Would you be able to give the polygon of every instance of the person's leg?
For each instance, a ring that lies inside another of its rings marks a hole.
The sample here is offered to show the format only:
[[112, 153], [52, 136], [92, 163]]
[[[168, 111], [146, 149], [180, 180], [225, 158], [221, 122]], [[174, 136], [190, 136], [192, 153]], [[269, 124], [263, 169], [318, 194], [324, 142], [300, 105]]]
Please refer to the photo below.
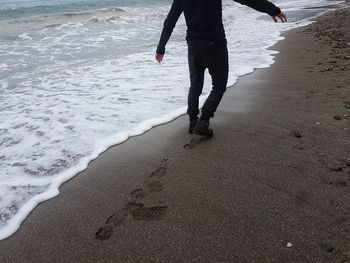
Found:
[[188, 60], [190, 76], [190, 86], [188, 96], [188, 108], [187, 112], [189, 116], [190, 121], [197, 120], [199, 112], [199, 98], [202, 92], [204, 82], [204, 78], [205, 68], [201, 64], [200, 44], [193, 42], [188, 42]]
[[228, 62], [228, 55], [227, 46], [223, 44], [219, 45], [213, 44], [209, 51], [206, 62], [210, 74], [212, 78], [212, 86], [213, 84], [212, 90], [205, 103], [202, 109], [201, 119], [207, 121], [214, 116], [214, 114], [226, 90], [227, 83], [228, 77], [228, 71], [229, 67]]

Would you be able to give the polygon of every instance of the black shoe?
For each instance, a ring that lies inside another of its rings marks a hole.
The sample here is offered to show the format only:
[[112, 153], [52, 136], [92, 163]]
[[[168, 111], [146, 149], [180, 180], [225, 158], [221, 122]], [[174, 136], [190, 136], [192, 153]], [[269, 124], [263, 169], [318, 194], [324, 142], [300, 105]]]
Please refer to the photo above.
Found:
[[213, 130], [211, 129], [209, 129], [209, 121], [202, 120], [198, 120], [196, 125], [194, 129], [194, 133], [197, 135], [204, 136], [209, 138], [213, 137]]
[[192, 134], [193, 134], [194, 130], [195, 127], [198, 121], [198, 117], [197, 119], [190, 120], [189, 127], [189, 133]]

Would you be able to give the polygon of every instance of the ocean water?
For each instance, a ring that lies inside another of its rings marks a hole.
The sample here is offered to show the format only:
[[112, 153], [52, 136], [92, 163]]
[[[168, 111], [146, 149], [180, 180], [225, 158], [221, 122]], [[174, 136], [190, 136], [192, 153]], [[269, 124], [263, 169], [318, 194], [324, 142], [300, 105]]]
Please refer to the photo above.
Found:
[[[187, 48], [184, 40], [186, 28], [183, 16], [179, 21], [167, 48], [163, 65], [158, 65], [153, 58], [165, 17], [169, 9], [170, 1], [152, 0], [84, 0], [77, 1], [69, 0], [0, 0], [0, 240], [12, 235], [36, 205], [59, 194], [59, 186], [87, 167], [88, 163], [109, 147], [122, 142], [131, 136], [141, 134], [155, 125], [165, 123], [185, 113], [188, 87]], [[296, 14], [288, 24], [275, 24], [269, 17], [229, 0], [223, 0], [224, 20], [228, 42], [230, 62], [230, 85], [234, 84], [238, 78], [258, 68], [270, 67], [277, 52], [267, 49], [282, 39], [280, 32], [309, 23], [308, 19], [297, 20], [297, 16], [305, 8], [330, 4], [322, 0], [274, 1], [289, 14]], [[202, 102], [210, 90], [210, 79], [207, 77]], [[315, 11], [308, 16], [316, 15]]]

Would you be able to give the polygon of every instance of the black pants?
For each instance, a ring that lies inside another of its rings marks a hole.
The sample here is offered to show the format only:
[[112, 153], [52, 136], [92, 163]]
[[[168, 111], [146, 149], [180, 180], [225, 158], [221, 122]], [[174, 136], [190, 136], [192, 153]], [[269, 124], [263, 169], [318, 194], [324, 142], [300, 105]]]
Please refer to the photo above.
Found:
[[188, 96], [188, 108], [187, 112], [191, 120], [192, 119], [196, 119], [199, 113], [199, 97], [202, 92], [204, 81], [204, 76], [205, 70], [207, 67], [212, 78], [212, 90], [202, 109], [201, 119], [208, 120], [213, 117], [226, 89], [228, 74], [228, 53], [226, 43], [219, 43], [221, 44], [205, 41], [192, 41], [188, 41], [188, 59], [190, 75], [190, 82], [191, 84]]

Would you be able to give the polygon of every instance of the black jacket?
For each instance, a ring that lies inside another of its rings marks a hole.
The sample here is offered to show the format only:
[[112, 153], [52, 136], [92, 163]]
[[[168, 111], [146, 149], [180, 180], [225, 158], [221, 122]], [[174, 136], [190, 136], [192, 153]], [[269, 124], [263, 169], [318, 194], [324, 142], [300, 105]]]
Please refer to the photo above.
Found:
[[[187, 26], [187, 35], [186, 40], [204, 40], [214, 42], [226, 42], [225, 33], [222, 20], [222, 0], [174, 0], [168, 15], [164, 23], [164, 27], [161, 36], [157, 50], [158, 54], [165, 54], [165, 46], [169, 39], [178, 19], [183, 11]], [[258, 11], [269, 14], [271, 16], [276, 16], [282, 11], [272, 3], [267, 0], [233, 0], [235, 1], [248, 6]]]

